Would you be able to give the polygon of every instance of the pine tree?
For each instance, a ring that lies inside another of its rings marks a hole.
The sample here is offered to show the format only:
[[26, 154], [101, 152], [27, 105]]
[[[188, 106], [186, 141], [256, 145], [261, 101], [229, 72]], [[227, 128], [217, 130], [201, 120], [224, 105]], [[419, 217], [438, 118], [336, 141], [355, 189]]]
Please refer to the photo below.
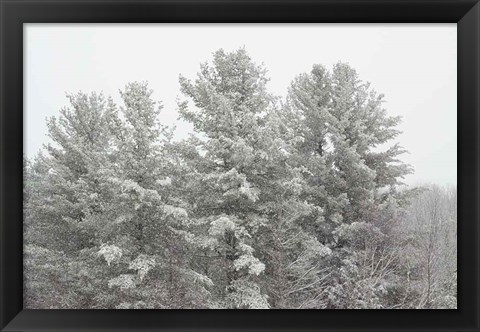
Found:
[[[109, 291], [116, 290], [120, 293], [112, 299], [106, 296], [106, 305], [122, 308], [159, 308], [172, 306], [182, 308], [204, 305], [208, 292], [205, 288], [210, 282], [207, 278], [189, 268], [185, 256], [188, 251], [186, 239], [190, 235], [187, 229], [188, 217], [181, 198], [175, 196], [171, 189], [175, 184], [175, 179], [170, 178], [170, 160], [167, 147], [171, 138], [171, 131], [158, 122], [161, 108], [156, 105], [151, 96], [153, 92], [146, 83], [133, 82], [127, 85], [121, 93], [124, 106], [120, 108], [120, 112], [114, 111], [110, 126], [113, 154], [111, 164], [103, 169], [104, 182], [115, 194], [107, 203], [104, 213], [91, 215], [90, 223], [95, 225], [97, 234], [97, 254], [107, 262], [104, 266]], [[197, 283], [199, 286], [189, 288], [190, 283]]]
[[[395, 127], [399, 124], [400, 118], [387, 116], [386, 111], [382, 108], [383, 96], [370, 89], [370, 85], [360, 80], [355, 70], [346, 64], [337, 63], [331, 73], [323, 66], [315, 65], [310, 73], [298, 76], [291, 85], [285, 110], [285, 117], [300, 138], [297, 145], [299, 162], [304, 164], [308, 169], [305, 194], [308, 201], [324, 208], [324, 221], [317, 229], [317, 236], [327, 241], [341, 262], [337, 269], [345, 275], [336, 277], [340, 282], [330, 288], [330, 299], [325, 302], [327, 306], [336, 306], [331, 299], [341, 296], [352, 296], [353, 289], [348, 292], [346, 282], [361, 277], [358, 252], [368, 251], [367, 247], [356, 247], [347, 241], [341, 241], [342, 236], [350, 237], [349, 232], [366, 240], [378, 232], [386, 232], [392, 219], [382, 217], [386, 214], [383, 209], [401, 202], [404, 198], [397, 189], [401, 179], [412, 170], [397, 158], [405, 151], [396, 144], [384, 151], [380, 150], [400, 133]], [[378, 289], [373, 297], [345, 305], [354, 307], [361, 306], [377, 306], [379, 300], [375, 296], [382, 291]], [[344, 295], [338, 295], [339, 288]], [[343, 298], [339, 302], [349, 302]], [[357, 286], [362, 282], [356, 280]], [[378, 245], [383, 245], [379, 239]], [[359, 294], [365, 291], [357, 290]]]
[[[74, 285], [78, 282], [76, 269], [79, 251], [92, 245], [94, 235], [88, 228], [82, 227], [87, 215], [98, 209], [98, 199], [106, 193], [98, 185], [102, 181], [97, 173], [108, 154], [108, 134], [105, 129], [105, 123], [109, 122], [108, 103], [101, 94], [90, 94], [79, 93], [75, 95], [69, 95], [70, 107], [61, 109], [59, 118], [53, 117], [48, 120], [49, 134], [52, 142], [46, 146], [47, 155], [40, 153], [32, 163], [29, 172], [29, 198], [24, 207], [25, 213], [25, 240], [29, 245], [25, 252], [26, 258], [26, 269], [32, 269], [30, 275], [35, 275], [44, 281], [26, 281], [26, 291], [35, 292], [35, 286], [43, 283], [48, 284], [49, 280], [55, 280], [56, 292], [59, 292], [57, 300], [40, 297], [39, 301], [46, 307], [69, 307], [82, 306], [81, 288]], [[37, 290], [37, 294], [47, 296], [45, 292]], [[86, 290], [85, 298], [93, 295]]]
[[[208, 230], [211, 251], [215, 255], [208, 264], [212, 265], [209, 274], [214, 282], [218, 306], [230, 308], [265, 308], [269, 307], [266, 297], [258, 282], [259, 276], [265, 271], [265, 264], [258, 259], [254, 248], [256, 233], [264, 222], [260, 207], [263, 193], [261, 189], [264, 174], [257, 174], [267, 162], [269, 155], [264, 149], [262, 131], [271, 98], [266, 89], [267, 80], [264, 68], [253, 63], [243, 48], [230, 54], [220, 50], [214, 53], [213, 65], [203, 64], [197, 80], [193, 83], [181, 76], [180, 81], [182, 92], [193, 100], [196, 109], [188, 108], [187, 102], [180, 103], [181, 116], [192, 123], [197, 132], [204, 137], [190, 140], [190, 144], [195, 144], [196, 152], [193, 156], [197, 165], [191, 176], [192, 193], [199, 194], [191, 198], [192, 213]], [[222, 267], [216, 271], [214, 267]]]

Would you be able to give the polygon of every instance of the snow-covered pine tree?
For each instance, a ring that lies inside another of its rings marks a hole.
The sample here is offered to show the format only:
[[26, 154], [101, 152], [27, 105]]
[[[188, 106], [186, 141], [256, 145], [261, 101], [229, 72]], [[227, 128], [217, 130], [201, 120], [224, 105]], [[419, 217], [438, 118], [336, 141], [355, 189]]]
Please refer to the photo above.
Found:
[[[339, 234], [348, 238], [350, 231], [366, 240], [378, 232], [387, 231], [388, 227], [383, 209], [391, 207], [403, 202], [404, 198], [397, 189], [401, 179], [412, 170], [397, 158], [405, 151], [396, 144], [390, 147], [384, 148], [400, 133], [396, 128], [400, 121], [399, 117], [390, 117], [382, 107], [383, 95], [378, 95], [368, 84], [360, 80], [356, 71], [347, 64], [337, 63], [331, 73], [322, 65], [315, 65], [310, 73], [298, 76], [292, 83], [289, 92], [284, 114], [285, 118], [301, 139], [297, 146], [299, 159], [309, 171], [305, 193], [309, 202], [324, 207], [325, 222], [317, 228], [318, 236], [328, 242], [342, 262], [339, 267], [340, 275], [335, 278], [341, 283], [330, 287], [330, 299], [325, 300], [326, 305], [335, 306], [343, 300], [331, 300], [343, 296], [350, 296], [354, 292], [346, 286], [347, 279], [359, 276], [357, 263], [358, 251], [369, 249], [355, 247], [347, 241], [339, 243]], [[367, 300], [361, 299], [345, 305], [348, 307], [377, 306], [378, 300], [371, 296]], [[367, 281], [368, 287], [377, 287], [376, 294], [382, 293], [383, 287], [379, 284], [373, 285]], [[371, 241], [379, 246], [384, 246], [384, 241]], [[358, 243], [368, 243], [358, 239]], [[345, 295], [337, 295], [341, 291]]]
[[109, 136], [106, 124], [110, 121], [109, 107], [110, 103], [100, 94], [89, 94], [80, 93], [69, 96], [70, 106], [62, 109], [58, 118], [53, 117], [47, 122], [51, 143], [46, 146], [47, 154], [39, 153], [29, 168], [29, 199], [24, 206], [25, 214], [25, 240], [28, 245], [25, 251], [26, 269], [37, 269], [29, 275], [36, 275], [36, 280], [26, 282], [25, 290], [35, 292], [35, 287], [49, 284], [52, 280], [56, 280], [55, 297], [48, 298], [50, 292], [36, 291], [38, 295], [44, 295], [38, 300], [46, 306], [60, 308], [82, 306], [85, 298], [93, 297], [94, 293], [77, 285], [81, 277], [77, 274], [81, 259], [79, 253], [93, 244], [94, 234], [90, 228], [83, 227], [86, 216], [101, 209], [99, 202], [108, 197], [110, 192], [100, 185], [103, 180], [98, 172], [109, 157]]
[[107, 305], [122, 308], [163, 308], [167, 307], [183, 308], [200, 307], [204, 306], [208, 292], [205, 287], [212, 283], [208, 278], [190, 269], [186, 257], [188, 249], [186, 238], [191, 235], [188, 230], [188, 217], [182, 199], [175, 196], [172, 188], [176, 181], [170, 177], [171, 165], [167, 147], [171, 138], [171, 130], [159, 123], [160, 108], [151, 97], [153, 91], [144, 83], [134, 82], [127, 85], [121, 94], [124, 105], [116, 112], [110, 127], [113, 138], [113, 147], [114, 153], [110, 167], [103, 170], [106, 185], [111, 187], [115, 194], [107, 204], [107, 208], [104, 213], [91, 216], [91, 222], [97, 225], [97, 254], [108, 263], [103, 265], [108, 271], [108, 288], [118, 290], [119, 294], [114, 298], [106, 297]]
[[253, 63], [243, 49], [230, 53], [220, 50], [214, 53], [213, 64], [204, 63], [194, 83], [181, 76], [180, 81], [182, 92], [193, 100], [195, 108], [189, 108], [186, 101], [179, 103], [181, 117], [193, 124], [199, 138], [189, 140], [189, 144], [194, 144], [195, 153], [190, 154], [197, 166], [191, 174], [190, 192], [194, 194], [191, 198], [191, 211], [199, 223], [204, 223], [210, 238], [208, 255], [213, 257], [208, 261], [208, 273], [215, 285], [216, 305], [220, 307], [233, 308], [269, 308], [266, 297], [258, 282], [258, 276], [264, 272], [265, 266], [257, 257], [253, 247], [257, 230], [261, 227], [264, 220], [258, 210], [260, 189], [255, 181], [259, 176], [253, 173], [261, 168], [253, 166], [268, 157], [265, 151], [258, 148], [262, 143], [261, 129], [271, 98], [266, 91], [265, 85], [267, 81], [264, 68]]

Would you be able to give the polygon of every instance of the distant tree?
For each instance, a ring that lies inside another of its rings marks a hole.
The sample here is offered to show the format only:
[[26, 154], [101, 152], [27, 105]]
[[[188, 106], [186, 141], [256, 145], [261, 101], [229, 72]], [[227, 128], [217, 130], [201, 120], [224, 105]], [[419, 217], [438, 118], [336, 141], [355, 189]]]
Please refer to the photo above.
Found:
[[408, 241], [405, 247], [409, 246], [408, 256], [404, 259], [409, 260], [414, 286], [419, 294], [412, 306], [419, 308], [456, 308], [457, 241], [457, 201], [456, 188], [452, 189], [444, 188], [434, 185], [429, 185], [424, 192], [414, 200], [409, 208], [407, 217], [401, 226], [408, 235]]

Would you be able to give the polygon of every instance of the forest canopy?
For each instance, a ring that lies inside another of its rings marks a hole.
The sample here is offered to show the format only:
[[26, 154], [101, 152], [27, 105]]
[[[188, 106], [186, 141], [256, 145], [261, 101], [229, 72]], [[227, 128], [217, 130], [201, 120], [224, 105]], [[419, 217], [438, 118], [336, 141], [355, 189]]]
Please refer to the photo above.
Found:
[[456, 249], [457, 189], [430, 185], [414, 188], [406, 186], [401, 181], [414, 170], [399, 159], [405, 151], [397, 141], [400, 118], [389, 115], [383, 106], [384, 99], [346, 63], [338, 63], [330, 69], [318, 64], [292, 81], [286, 96], [275, 96], [268, 91], [267, 69], [253, 61], [244, 48], [231, 52], [217, 50], [209, 62], [202, 63], [195, 78], [180, 77], [179, 117], [193, 125], [194, 131], [187, 139], [174, 140], [174, 129], [162, 124], [162, 105], [151, 97], [153, 92], [146, 82], [130, 82], [120, 92], [121, 104], [100, 93], [68, 95], [69, 104], [48, 121], [49, 143], [34, 159], [24, 158], [24, 308], [132, 309], [151, 308], [308, 309], [457, 308]]

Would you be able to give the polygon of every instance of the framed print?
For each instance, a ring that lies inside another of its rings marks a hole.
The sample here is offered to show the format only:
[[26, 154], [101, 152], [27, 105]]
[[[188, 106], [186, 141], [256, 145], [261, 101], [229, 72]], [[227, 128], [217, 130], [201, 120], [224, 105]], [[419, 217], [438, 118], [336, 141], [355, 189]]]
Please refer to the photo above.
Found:
[[174, 330], [479, 331], [478, 211], [479, 39], [480, 5], [475, 0], [388, 1], [255, 1], [19, 1], [1, 0], [1, 99], [1, 331], [88, 330]]

